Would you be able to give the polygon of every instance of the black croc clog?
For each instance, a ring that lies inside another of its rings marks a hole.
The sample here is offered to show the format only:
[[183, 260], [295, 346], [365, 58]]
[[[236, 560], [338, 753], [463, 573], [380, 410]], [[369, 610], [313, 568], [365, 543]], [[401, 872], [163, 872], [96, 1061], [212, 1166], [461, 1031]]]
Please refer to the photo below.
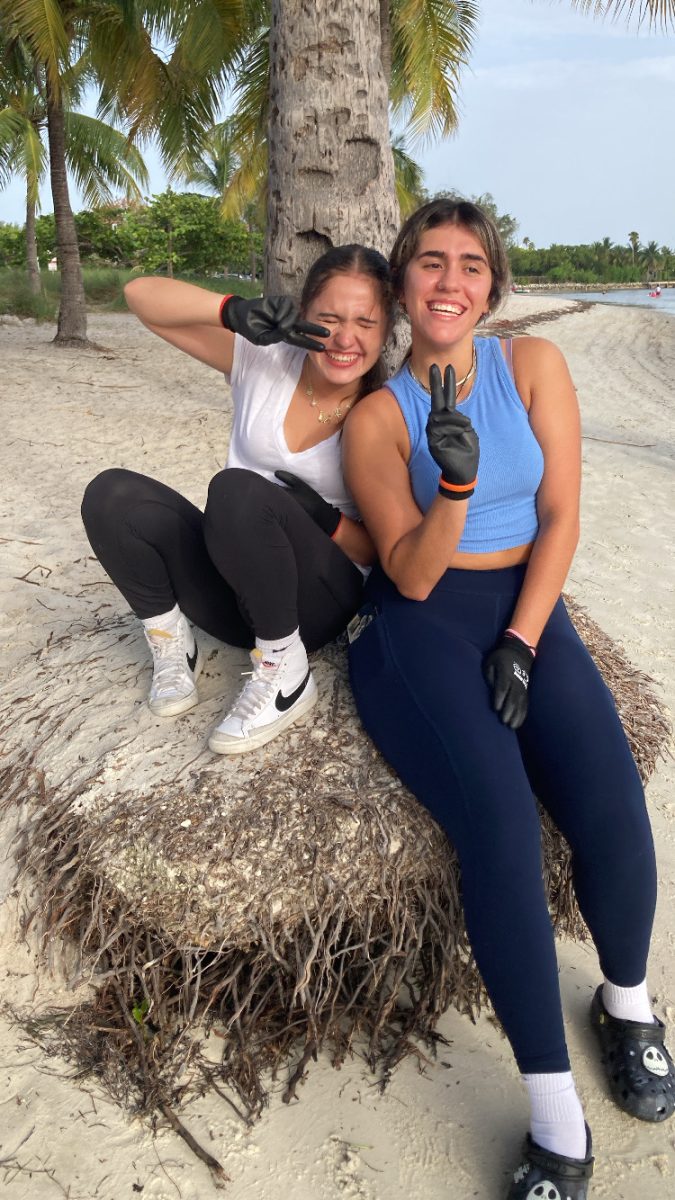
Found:
[[602, 999], [602, 984], [595, 993], [591, 1008], [591, 1021], [600, 1043], [603, 1060], [613, 1100], [628, 1114], [643, 1121], [658, 1122], [668, 1119], [675, 1110], [675, 1064], [665, 1045], [665, 1025], [655, 1017], [653, 1025], [615, 1018], [606, 1011]]
[[588, 1187], [593, 1171], [592, 1143], [590, 1131], [586, 1125], [587, 1139], [587, 1154], [585, 1159], [575, 1159], [556, 1154], [541, 1147], [528, 1134], [525, 1144], [523, 1161], [514, 1174], [507, 1200], [587, 1200], [589, 1194]]

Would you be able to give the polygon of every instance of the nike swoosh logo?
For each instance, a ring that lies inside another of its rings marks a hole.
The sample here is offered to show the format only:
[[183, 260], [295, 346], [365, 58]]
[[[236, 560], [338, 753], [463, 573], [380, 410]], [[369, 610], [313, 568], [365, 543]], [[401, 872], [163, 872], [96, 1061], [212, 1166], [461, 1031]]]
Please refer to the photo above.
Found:
[[287, 711], [300, 697], [308, 682], [310, 677], [310, 670], [308, 669], [307, 674], [299, 686], [289, 695], [285, 697], [280, 691], [277, 695], [275, 701], [275, 706], [279, 712]]
[[192, 656], [186, 653], [186, 657], [189, 669], [194, 674], [198, 656], [198, 647], [195, 641], [195, 646], [194, 651]]

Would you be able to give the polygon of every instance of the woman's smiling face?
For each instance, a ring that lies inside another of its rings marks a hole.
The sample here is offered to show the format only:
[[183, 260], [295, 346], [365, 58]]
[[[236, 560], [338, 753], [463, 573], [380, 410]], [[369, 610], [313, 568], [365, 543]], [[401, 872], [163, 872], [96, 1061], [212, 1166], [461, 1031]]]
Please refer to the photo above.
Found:
[[462, 225], [442, 224], [423, 232], [416, 250], [405, 271], [403, 298], [417, 341], [422, 340], [435, 350], [453, 345], [472, 334], [479, 320], [489, 309], [489, 297], [492, 285], [492, 273], [485, 250], [479, 239]]
[[377, 285], [370, 277], [356, 272], [340, 272], [332, 276], [309, 305], [304, 315], [307, 320], [329, 328], [331, 332], [325, 343], [326, 349], [322, 352], [309, 352], [313, 367], [329, 384], [342, 385], [357, 381], [373, 367], [379, 358], [387, 333], [386, 315]]

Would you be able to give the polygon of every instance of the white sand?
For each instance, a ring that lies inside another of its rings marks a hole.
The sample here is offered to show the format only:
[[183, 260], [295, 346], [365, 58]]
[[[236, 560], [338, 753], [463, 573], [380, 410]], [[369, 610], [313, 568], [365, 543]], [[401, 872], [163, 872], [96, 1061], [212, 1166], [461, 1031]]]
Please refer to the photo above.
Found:
[[[95, 608], [105, 615], [125, 608], [91, 556], [77, 513], [85, 482], [105, 465], [122, 465], [156, 475], [202, 504], [209, 478], [225, 458], [224, 386], [215, 374], [166, 347], [129, 317], [92, 318], [91, 335], [108, 349], [105, 355], [54, 350], [51, 327], [0, 323], [3, 439], [1, 464], [6, 496], [0, 528], [3, 665], [30, 687], [28, 656]], [[382, 1097], [359, 1058], [335, 1072], [325, 1062], [311, 1068], [298, 1102], [286, 1108], [275, 1091], [270, 1108], [250, 1133], [217, 1096], [193, 1103], [182, 1115], [195, 1136], [224, 1163], [234, 1200], [351, 1197], [372, 1200], [502, 1200], [525, 1127], [527, 1107], [508, 1046], [486, 1018], [474, 1027], [451, 1011], [440, 1026], [450, 1043], [421, 1074], [412, 1058], [402, 1064]], [[599, 305], [532, 330], [556, 341], [566, 354], [579, 392], [585, 432], [582, 539], [567, 586], [605, 630], [624, 645], [633, 662], [658, 680], [671, 712], [675, 707], [675, 643], [673, 527], [675, 444], [672, 380], [675, 375], [675, 321], [659, 313]], [[91, 1081], [68, 1080], [65, 1064], [44, 1057], [7, 1018], [0, 1019], [0, 1179], [6, 1199], [115, 1200], [135, 1196], [208, 1200], [216, 1191], [210, 1174], [164, 1126], [155, 1137], [146, 1126], [126, 1118]], [[609, 1102], [586, 1012], [599, 973], [591, 947], [562, 946], [561, 977], [573, 1063], [594, 1135], [597, 1163], [592, 1195], [613, 1200], [663, 1200], [675, 1190], [675, 1120], [658, 1127], [630, 1121]], [[672, 915], [675, 890], [675, 770], [672, 761], [660, 764], [648, 790], [662, 881], [649, 978], [658, 1013], [675, 1023], [675, 972]], [[17, 941], [10, 858], [0, 864], [1, 996], [13, 1006], [71, 1001], [52, 978], [36, 976], [34, 952]], [[550, 298], [513, 296], [506, 311], [515, 318], [560, 306]], [[5, 818], [0, 845], [9, 848], [12, 821]]]

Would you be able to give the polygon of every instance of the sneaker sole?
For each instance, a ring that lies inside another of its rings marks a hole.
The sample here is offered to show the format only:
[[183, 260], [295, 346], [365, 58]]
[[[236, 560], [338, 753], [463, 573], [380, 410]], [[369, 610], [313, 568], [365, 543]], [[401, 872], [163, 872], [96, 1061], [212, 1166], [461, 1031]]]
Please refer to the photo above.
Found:
[[[153, 714], [160, 717], [169, 717], [178, 715], [191, 709], [200, 702], [196, 685], [194, 690], [187, 696], [165, 701], [147, 699], [148, 707]], [[193, 676], [195, 683], [204, 665], [204, 661], [199, 650]]]
[[311, 694], [295, 706], [284, 716], [266, 726], [262, 727], [246, 738], [237, 738], [227, 734], [220, 734], [215, 730], [208, 739], [208, 747], [215, 753], [227, 755], [242, 754], [259, 748], [275, 738], [280, 733], [309, 713], [318, 700], [318, 692], [315, 687]]

